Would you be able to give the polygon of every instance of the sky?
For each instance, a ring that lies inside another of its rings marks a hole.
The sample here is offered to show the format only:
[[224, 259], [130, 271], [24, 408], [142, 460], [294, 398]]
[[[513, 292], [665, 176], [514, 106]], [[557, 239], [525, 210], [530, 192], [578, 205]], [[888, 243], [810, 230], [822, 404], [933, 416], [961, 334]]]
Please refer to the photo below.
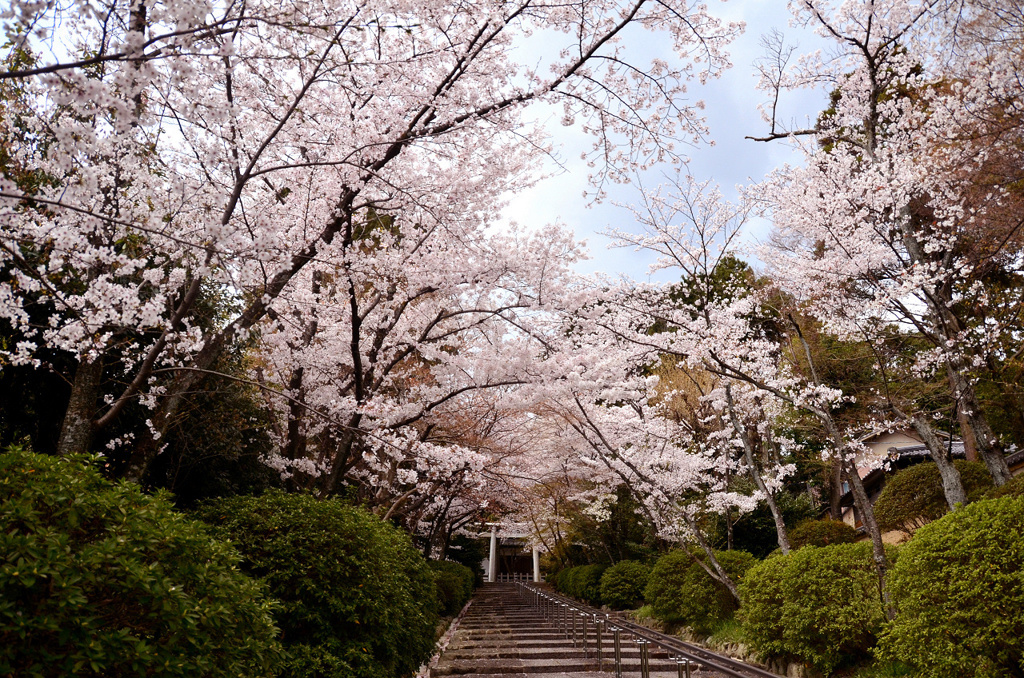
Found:
[[[720, 78], [702, 85], [696, 81], [690, 85], [690, 98], [705, 101], [705, 113], [713, 145], [704, 144], [689, 149], [687, 171], [697, 179], [717, 182], [727, 200], [736, 199], [738, 185], [756, 182], [782, 163], [799, 164], [802, 158], [783, 141], [764, 143], [743, 138], [747, 135], [763, 135], [768, 129], [757, 108], [767, 94], [756, 89], [758, 77], [753, 63], [762, 55], [761, 37], [774, 28], [783, 32], [788, 43], [795, 43], [800, 54], [828, 45], [809, 29], [789, 26], [790, 14], [784, 0], [710, 0], [709, 11], [727, 20], [746, 22], [746, 30], [729, 48], [733, 67]], [[612, 203], [637, 202], [636, 187], [614, 187], [607, 202], [591, 206], [583, 194], [587, 187], [587, 169], [578, 157], [589, 141], [579, 132], [559, 125], [560, 110], [542, 110], [537, 115], [552, 136], [565, 170], [550, 160], [544, 170], [552, 174], [533, 188], [513, 196], [503, 218], [528, 226], [558, 221], [573, 230], [577, 238], [586, 240], [591, 258], [575, 267], [579, 273], [624, 274], [639, 280], [668, 280], [674, 274], [664, 271], [649, 279], [647, 269], [654, 257], [624, 249], [608, 250], [609, 239], [601, 233], [610, 227], [634, 231], [635, 225], [628, 211]], [[785, 94], [781, 104], [782, 120], [804, 128], [825, 106], [827, 97], [824, 91], [805, 91]], [[744, 235], [747, 242], [755, 242], [767, 235], [770, 225], [762, 220], [750, 221]], [[666, 59], [673, 57], [668, 44], [645, 37], [645, 44], [639, 48]], [[664, 182], [674, 172], [667, 166], [651, 172], [643, 181], [651, 186]]]

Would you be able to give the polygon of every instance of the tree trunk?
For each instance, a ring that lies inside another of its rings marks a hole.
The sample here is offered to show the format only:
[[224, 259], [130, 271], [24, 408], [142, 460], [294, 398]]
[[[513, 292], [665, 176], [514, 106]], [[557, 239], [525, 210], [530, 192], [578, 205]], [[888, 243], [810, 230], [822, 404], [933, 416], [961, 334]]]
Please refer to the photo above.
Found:
[[873, 559], [878, 579], [879, 592], [886, 618], [890, 621], [895, 618], [895, 611], [886, 584], [886, 578], [888, 567], [888, 562], [884, 544], [881, 537], [881, 533], [874, 515], [873, 509], [855, 464], [851, 460], [846, 460], [841, 448], [840, 453], [843, 457], [843, 469], [849, 483], [857, 510], [860, 515], [865, 528], [871, 538]]
[[[305, 394], [303, 384], [304, 368], [300, 365], [291, 374], [288, 386], [291, 398], [288, 402], [287, 432], [281, 456], [288, 460], [293, 461], [305, 458], [307, 454], [308, 439], [305, 433]], [[286, 482], [287, 489], [295, 491], [307, 486], [313, 480], [293, 467], [292, 473]]]
[[57, 451], [60, 456], [88, 452], [91, 445], [94, 431], [93, 418], [96, 412], [103, 370], [103, 358], [98, 356], [90, 362], [80, 362], [76, 369], [69, 402], [62, 424]]
[[734, 546], [734, 526], [732, 516], [732, 511], [731, 507], [726, 510], [726, 521], [727, 543], [727, 550], [733, 550]]
[[[964, 325], [950, 308], [952, 297], [951, 285], [938, 286], [926, 299], [928, 310], [928, 321], [932, 327], [930, 340], [944, 351], [947, 375], [960, 415], [967, 423], [972, 432], [977, 450], [989, 470], [997, 487], [1009, 481], [1011, 475], [1001, 447], [981, 409], [970, 375], [969, 357], [963, 354], [963, 348], [959, 346]], [[901, 209], [903, 241], [914, 264], [934, 264], [922, 247], [913, 228], [914, 221], [908, 206]], [[956, 347], [957, 353], [951, 353], [947, 346]]]
[[740, 437], [744, 452], [744, 457], [748, 472], [754, 481], [757, 488], [764, 495], [774, 520], [778, 542], [783, 554], [788, 554], [791, 550], [787, 529], [782, 515], [772, 493], [768, 489], [761, 476], [760, 471], [755, 462], [753, 446], [745, 426], [739, 419], [736, 412], [731, 389], [728, 383], [725, 388], [730, 417], [733, 428]]
[[842, 521], [842, 510], [841, 501], [844, 493], [842, 487], [842, 465], [837, 461], [833, 460], [832, 466], [828, 469], [829, 481], [828, 485], [829, 491], [829, 510], [832, 520], [838, 521]]
[[945, 497], [951, 511], [967, 503], [967, 498], [960, 474], [952, 462], [948, 449], [944, 448], [941, 442], [931, 426], [924, 416], [918, 413], [910, 421], [927, 446], [931, 457], [935, 462], [941, 476]]
[[968, 419], [962, 410], [958, 406], [957, 411], [957, 416], [965, 451], [965, 457], [967, 461], [979, 461], [979, 457], [977, 448], [976, 437]]
[[[701, 548], [707, 556], [710, 566], [699, 559], [695, 558], [696, 562], [715, 580], [723, 584], [738, 603], [741, 601], [736, 584], [728, 575], [715, 556], [713, 550], [707, 542], [692, 516], [684, 511], [683, 515], [686, 523], [697, 540]], [[683, 544], [684, 550], [688, 551]]]
[[959, 409], [974, 435], [978, 452], [992, 476], [996, 486], [1004, 485], [1012, 477], [1000, 445], [980, 407], [974, 386], [967, 375], [949, 360], [947, 360], [947, 372], [956, 397]]

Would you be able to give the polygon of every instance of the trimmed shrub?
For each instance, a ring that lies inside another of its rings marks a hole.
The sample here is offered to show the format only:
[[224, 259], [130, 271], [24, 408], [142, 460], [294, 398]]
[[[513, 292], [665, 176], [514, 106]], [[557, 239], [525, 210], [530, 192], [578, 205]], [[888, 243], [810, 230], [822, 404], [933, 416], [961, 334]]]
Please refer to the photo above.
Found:
[[[651, 605], [654, 616], [664, 622], [687, 624], [699, 632], [707, 632], [719, 621], [730, 618], [737, 608], [737, 603], [725, 586], [711, 577], [704, 568], [684, 551], [676, 550], [668, 553], [660, 558], [652, 569], [645, 592], [645, 599]], [[715, 557], [735, 583], [741, 581], [745, 574], [757, 561], [751, 554], [741, 551], [715, 551]]]
[[903, 547], [887, 581], [899, 613], [882, 635], [879, 650], [884, 658], [898, 659], [919, 668], [924, 675], [954, 678], [992, 678], [1024, 675], [1024, 497], [1008, 497], [974, 503], [918, 530], [911, 541]]
[[288, 657], [282, 676], [307, 676], [377, 678], [406, 676], [431, 655], [438, 618], [434, 575], [407, 535], [368, 512], [334, 500], [318, 501], [311, 496], [273, 491], [257, 497], [233, 497], [209, 502], [198, 509], [199, 515], [236, 543], [243, 556], [245, 569], [262, 578], [284, 606], [278, 617]]
[[744, 633], [749, 642], [760, 651], [767, 654], [789, 657], [793, 656], [784, 640], [786, 630], [782, 614], [790, 557], [777, 552], [753, 567], [747, 572], [740, 590], [742, 609], [737, 616], [743, 625]]
[[91, 464], [97, 460], [82, 456], [55, 458], [13, 448], [0, 455], [0, 676], [21, 676], [270, 676], [281, 656], [270, 602], [262, 586], [237, 570], [238, 555], [228, 544], [212, 539], [204, 525], [176, 513], [166, 495], [146, 496], [135, 484], [111, 484]]
[[568, 596], [579, 599], [594, 605], [601, 605], [601, 577], [608, 566], [604, 564], [592, 564], [563, 569], [556, 575], [554, 583], [556, 590]]
[[564, 593], [564, 586], [562, 582], [564, 575], [568, 568], [559, 571], [547, 577], [547, 581], [557, 592]]
[[862, 658], [873, 645], [884, 618], [869, 542], [822, 547], [806, 546], [786, 556], [776, 555], [750, 569], [740, 586], [743, 606], [739, 614], [748, 638], [760, 651], [797, 659], [813, 665], [826, 676], [845, 660]]
[[1010, 481], [1001, 486], [991, 488], [983, 495], [987, 499], [993, 499], [1008, 496], [1019, 497], [1024, 495], [1024, 473], [1012, 477]]
[[489, 549], [489, 540], [485, 538], [474, 538], [458, 534], [452, 536], [450, 545], [445, 555], [447, 560], [461, 564], [469, 568], [474, 574], [475, 587], [484, 584], [483, 572], [481, 566], [483, 560], [488, 557]]
[[601, 578], [604, 572], [609, 567], [605, 564], [592, 564], [579, 567], [571, 577], [571, 589], [570, 595], [593, 605], [602, 605], [601, 594]]
[[[945, 515], [949, 509], [942, 487], [941, 477], [935, 462], [924, 462], [902, 470], [888, 480], [874, 506], [875, 514], [880, 528], [884, 530], [900, 530], [908, 533]], [[960, 474], [969, 502], [977, 499], [992, 486], [992, 478], [983, 463], [955, 460], [954, 465]]]
[[433, 573], [437, 592], [439, 610], [442, 615], [451, 616], [457, 614], [468, 601], [472, 595], [475, 583], [475, 572], [464, 565], [449, 561], [429, 561], [429, 565]]
[[808, 545], [822, 547], [836, 544], [853, 543], [857, 541], [859, 537], [857, 530], [844, 522], [827, 519], [821, 520], [805, 520], [789, 532], [790, 544], [794, 550]]
[[602, 573], [600, 584], [600, 600], [614, 610], [633, 609], [640, 607], [644, 601], [644, 592], [650, 572], [650, 568], [640, 562], [626, 560], [611, 566]]
[[572, 578], [574, 572], [581, 566], [576, 566], [562, 569], [556, 576], [553, 583], [557, 591], [566, 595], [569, 595], [570, 581]]
[[[765, 557], [778, 548], [777, 530], [772, 512], [765, 501], [761, 500], [753, 510], [736, 517], [733, 525], [732, 548], [748, 552], [760, 559]], [[791, 529], [805, 520], [814, 519], [819, 514], [806, 493], [792, 494], [787, 491], [780, 491], [775, 496], [777, 507], [781, 512], [785, 523]], [[754, 483], [748, 478], [741, 476], [734, 478], [730, 487], [735, 491], [746, 493], [755, 491]], [[717, 525], [717, 544], [722, 545], [726, 544], [726, 533], [725, 516], [720, 515], [715, 518]]]

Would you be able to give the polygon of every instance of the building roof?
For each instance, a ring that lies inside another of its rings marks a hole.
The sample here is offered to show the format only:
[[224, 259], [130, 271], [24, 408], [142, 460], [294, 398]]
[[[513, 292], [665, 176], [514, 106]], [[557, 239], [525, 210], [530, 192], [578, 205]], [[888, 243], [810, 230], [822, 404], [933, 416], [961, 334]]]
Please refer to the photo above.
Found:
[[[929, 457], [930, 455], [928, 448], [924, 443], [917, 445], [892, 447], [888, 450], [892, 458], [915, 457]], [[943, 446], [950, 451], [953, 458], [961, 458], [965, 457], [965, 453], [964, 442], [957, 440], [953, 440], [952, 443], [944, 441]]]

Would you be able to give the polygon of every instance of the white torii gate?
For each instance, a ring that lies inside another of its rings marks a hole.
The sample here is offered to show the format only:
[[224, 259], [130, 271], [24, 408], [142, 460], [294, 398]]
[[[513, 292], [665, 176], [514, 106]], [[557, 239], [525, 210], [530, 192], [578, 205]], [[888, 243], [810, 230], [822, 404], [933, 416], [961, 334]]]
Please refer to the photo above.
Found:
[[[491, 527], [490, 536], [490, 543], [487, 581], [493, 583], [497, 581], [497, 534], [499, 523], [486, 523]], [[541, 580], [540, 577], [540, 563], [539, 559], [540, 553], [536, 543], [532, 547], [533, 577], [533, 581], [538, 584]]]

